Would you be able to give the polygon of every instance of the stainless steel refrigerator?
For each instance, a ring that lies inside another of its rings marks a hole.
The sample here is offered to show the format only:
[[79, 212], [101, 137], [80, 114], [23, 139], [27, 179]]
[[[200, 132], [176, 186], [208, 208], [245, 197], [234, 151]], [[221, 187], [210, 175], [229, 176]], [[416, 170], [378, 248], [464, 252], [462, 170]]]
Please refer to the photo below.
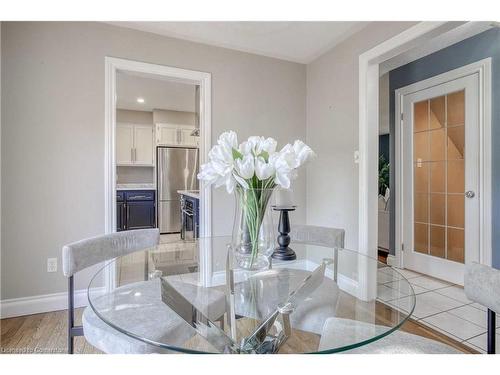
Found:
[[180, 196], [177, 190], [198, 190], [199, 186], [197, 177], [199, 166], [199, 152], [197, 148], [165, 147], [157, 147], [157, 158], [158, 220], [158, 225], [160, 229], [160, 233], [177, 233], [181, 231], [181, 217]]

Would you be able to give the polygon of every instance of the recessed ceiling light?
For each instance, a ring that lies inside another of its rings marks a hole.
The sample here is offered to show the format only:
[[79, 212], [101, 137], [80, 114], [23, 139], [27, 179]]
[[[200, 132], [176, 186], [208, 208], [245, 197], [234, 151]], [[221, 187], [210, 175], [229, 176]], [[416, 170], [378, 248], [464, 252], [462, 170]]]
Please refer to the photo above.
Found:
[[140, 103], [144, 103], [145, 102], [144, 98], [139, 97], [138, 99], [137, 97], [137, 102]]

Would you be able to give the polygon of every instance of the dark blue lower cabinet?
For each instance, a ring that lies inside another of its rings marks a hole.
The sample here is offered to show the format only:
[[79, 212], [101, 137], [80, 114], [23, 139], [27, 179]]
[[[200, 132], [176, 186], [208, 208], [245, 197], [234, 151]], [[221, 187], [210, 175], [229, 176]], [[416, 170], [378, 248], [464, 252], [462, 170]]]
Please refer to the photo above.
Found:
[[126, 230], [125, 225], [125, 202], [117, 202], [117, 216], [116, 221], [117, 231], [121, 231]]
[[140, 229], [149, 228], [153, 228], [155, 223], [155, 211], [154, 202], [147, 202], [136, 201], [132, 202], [126, 202], [126, 224], [127, 230]]
[[155, 191], [120, 191], [117, 195], [117, 231], [151, 228], [156, 228], [155, 216]]

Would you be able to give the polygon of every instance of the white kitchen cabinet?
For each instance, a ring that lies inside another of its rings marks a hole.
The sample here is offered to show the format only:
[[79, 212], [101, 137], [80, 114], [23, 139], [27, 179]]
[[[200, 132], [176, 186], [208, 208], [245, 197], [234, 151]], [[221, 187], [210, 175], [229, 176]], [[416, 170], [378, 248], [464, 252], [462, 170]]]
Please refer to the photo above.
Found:
[[179, 146], [198, 147], [199, 143], [199, 137], [191, 136], [191, 134], [195, 128], [194, 126], [183, 125], [167, 124], [157, 124], [156, 127], [157, 140], [157, 145], [175, 146]]
[[154, 166], [154, 141], [153, 126], [147, 125], [123, 124], [117, 124], [116, 137], [116, 164], [120, 166], [132, 165], [137, 166]]
[[153, 165], [154, 161], [153, 128], [152, 126], [144, 125], [134, 125], [134, 161], [135, 165]]
[[125, 124], [117, 125], [116, 132], [116, 163], [119, 165], [133, 165], [133, 159], [134, 137], [134, 129], [133, 125]]
[[161, 124], [157, 124], [157, 144], [162, 145], [177, 145], [180, 143], [179, 132], [177, 127], [166, 125]]
[[192, 131], [193, 133], [194, 127], [190, 128], [182, 128], [180, 129], [181, 135], [181, 141], [182, 145], [189, 146], [197, 147], [199, 144], [199, 137], [193, 136], [191, 136]]

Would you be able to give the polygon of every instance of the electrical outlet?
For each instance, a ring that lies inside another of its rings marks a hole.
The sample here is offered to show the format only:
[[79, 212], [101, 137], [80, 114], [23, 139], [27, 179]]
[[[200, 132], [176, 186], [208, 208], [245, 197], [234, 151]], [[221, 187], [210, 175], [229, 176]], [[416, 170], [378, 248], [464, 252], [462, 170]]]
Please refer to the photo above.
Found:
[[51, 273], [52, 272], [57, 272], [57, 268], [58, 262], [57, 258], [48, 258], [47, 261], [47, 272]]

